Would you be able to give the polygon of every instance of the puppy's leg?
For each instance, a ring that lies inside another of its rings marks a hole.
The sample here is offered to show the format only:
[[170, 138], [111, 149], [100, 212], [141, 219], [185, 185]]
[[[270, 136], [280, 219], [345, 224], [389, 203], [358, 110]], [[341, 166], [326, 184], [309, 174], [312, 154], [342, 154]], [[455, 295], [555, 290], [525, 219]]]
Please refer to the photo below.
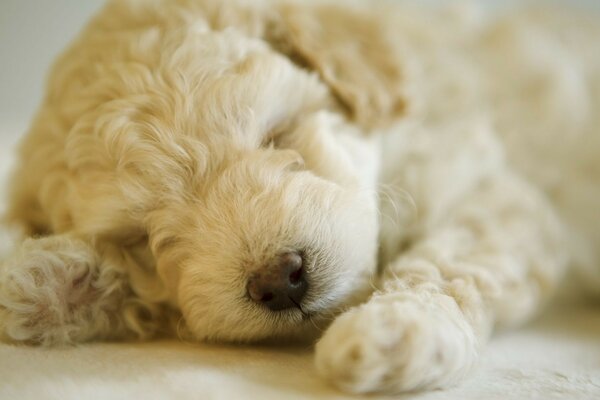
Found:
[[79, 342], [103, 338], [115, 339], [149, 334], [151, 322], [158, 310], [157, 306], [141, 302], [130, 289], [127, 262], [134, 262], [110, 245], [99, 246], [67, 234], [38, 239], [27, 239], [16, 252], [0, 265], [0, 333], [5, 339], [46, 345]]
[[320, 372], [341, 387], [354, 392], [386, 391], [393, 392], [442, 387], [452, 384], [467, 373], [476, 360], [479, 349], [487, 339], [494, 325], [511, 325], [521, 322], [535, 311], [536, 307], [558, 282], [567, 260], [561, 241], [562, 229], [549, 206], [534, 190], [509, 173], [486, 178], [435, 227], [408, 251], [395, 260], [383, 274], [380, 288], [366, 304], [350, 310], [335, 321], [317, 346], [317, 366]]

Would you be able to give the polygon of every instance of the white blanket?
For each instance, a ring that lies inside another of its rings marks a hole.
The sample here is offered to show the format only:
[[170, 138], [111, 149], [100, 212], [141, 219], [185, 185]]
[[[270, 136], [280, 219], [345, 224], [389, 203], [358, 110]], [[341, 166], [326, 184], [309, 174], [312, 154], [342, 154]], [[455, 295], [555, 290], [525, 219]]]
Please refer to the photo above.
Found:
[[[12, 400], [21, 399], [179, 399], [336, 399], [349, 398], [326, 384], [315, 373], [310, 349], [271, 347], [239, 347], [181, 343], [171, 341], [139, 344], [91, 344], [74, 348], [46, 349], [0, 344], [0, 399]], [[462, 385], [447, 390], [406, 396], [417, 399], [488, 399], [600, 399], [600, 311], [587, 309], [555, 310], [525, 329], [497, 337], [483, 354], [479, 368]]]
[[[51, 399], [61, 400], [78, 399], [203, 399], [336, 399], [351, 398], [331, 387], [317, 376], [313, 367], [311, 350], [303, 347], [223, 346], [166, 341], [146, 343], [92, 344], [69, 348], [50, 349], [0, 344], [0, 400]], [[401, 398], [425, 400], [512, 399], [600, 399], [600, 310], [587, 307], [549, 307], [540, 319], [519, 331], [498, 335], [484, 351], [479, 368], [460, 386], [443, 391], [409, 395]], [[0, 184], [4, 185], [4, 181], [13, 153], [14, 132], [22, 131], [22, 127], [6, 127], [0, 130]]]

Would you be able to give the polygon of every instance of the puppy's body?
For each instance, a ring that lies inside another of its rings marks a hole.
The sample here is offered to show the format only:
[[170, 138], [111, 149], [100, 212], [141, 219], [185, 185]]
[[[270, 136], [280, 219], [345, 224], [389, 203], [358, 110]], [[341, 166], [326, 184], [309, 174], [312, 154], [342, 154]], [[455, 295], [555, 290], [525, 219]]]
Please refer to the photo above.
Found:
[[[587, 197], [568, 195], [562, 188], [595, 191], [579, 171], [599, 167], [590, 148], [599, 148], [595, 133], [598, 92], [597, 55], [589, 47], [569, 48], [543, 30], [544, 23], [573, 32], [560, 21], [537, 15], [481, 26], [457, 16], [399, 8], [354, 9], [334, 5], [193, 0], [173, 2], [115, 2], [108, 5], [57, 64], [51, 76], [46, 99], [22, 147], [7, 218], [31, 236], [3, 265], [0, 277], [0, 320], [5, 336], [14, 340], [50, 344], [106, 338], [146, 337], [176, 331], [200, 339], [246, 341], [278, 336], [305, 335], [341, 312], [317, 344], [318, 370], [341, 387], [355, 392], [412, 390], [450, 385], [469, 370], [494, 326], [514, 325], [525, 320], [556, 287], [568, 262], [584, 248], [593, 249], [596, 224], [581, 206]], [[296, 306], [274, 312], [249, 294], [248, 282], [280, 267], [282, 254], [298, 254], [309, 290]], [[586, 71], [573, 71], [575, 63], [554, 59], [559, 51], [571, 51]], [[557, 161], [574, 176], [540, 174]], [[568, 148], [542, 144], [566, 133], [571, 134]], [[590, 249], [586, 260], [590, 266], [597, 259]], [[528, 59], [531, 49], [544, 50]], [[592, 36], [592, 27], [578, 29]], [[581, 157], [572, 163], [573, 150]], [[556, 217], [556, 204], [564, 219]]]

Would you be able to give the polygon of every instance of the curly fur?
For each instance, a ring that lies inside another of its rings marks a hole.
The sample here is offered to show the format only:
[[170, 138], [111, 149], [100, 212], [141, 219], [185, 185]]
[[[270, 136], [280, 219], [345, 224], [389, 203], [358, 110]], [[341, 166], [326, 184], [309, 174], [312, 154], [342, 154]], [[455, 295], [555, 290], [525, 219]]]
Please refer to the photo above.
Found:
[[[600, 168], [597, 161], [600, 89], [600, 41], [577, 39], [600, 37], [593, 22], [580, 15], [564, 16], [533, 11], [492, 21], [461, 9], [427, 10], [390, 4], [192, 0], [111, 1], [53, 67], [45, 100], [20, 149], [20, 161], [13, 179], [7, 221], [24, 232], [26, 238], [0, 267], [0, 331], [6, 340], [51, 345], [102, 339], [150, 338], [166, 333], [202, 340], [251, 341], [289, 336], [311, 337], [331, 322], [316, 346], [316, 369], [339, 387], [352, 392], [395, 392], [446, 387], [467, 374], [494, 328], [518, 325], [535, 313], [560, 282], [568, 262], [583, 265], [594, 278], [600, 232], [593, 197]], [[252, 302], [246, 294], [246, 279], [281, 252], [302, 250], [311, 290], [297, 309], [273, 312]]]

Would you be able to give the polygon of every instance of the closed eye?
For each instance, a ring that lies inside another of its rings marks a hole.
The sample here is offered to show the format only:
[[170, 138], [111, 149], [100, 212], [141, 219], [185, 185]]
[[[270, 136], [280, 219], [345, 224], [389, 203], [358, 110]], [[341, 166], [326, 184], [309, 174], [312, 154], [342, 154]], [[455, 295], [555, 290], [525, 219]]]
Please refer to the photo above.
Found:
[[285, 135], [285, 132], [280, 130], [274, 130], [265, 135], [260, 145], [261, 148], [280, 148], [281, 142], [282, 142], [281, 138]]

